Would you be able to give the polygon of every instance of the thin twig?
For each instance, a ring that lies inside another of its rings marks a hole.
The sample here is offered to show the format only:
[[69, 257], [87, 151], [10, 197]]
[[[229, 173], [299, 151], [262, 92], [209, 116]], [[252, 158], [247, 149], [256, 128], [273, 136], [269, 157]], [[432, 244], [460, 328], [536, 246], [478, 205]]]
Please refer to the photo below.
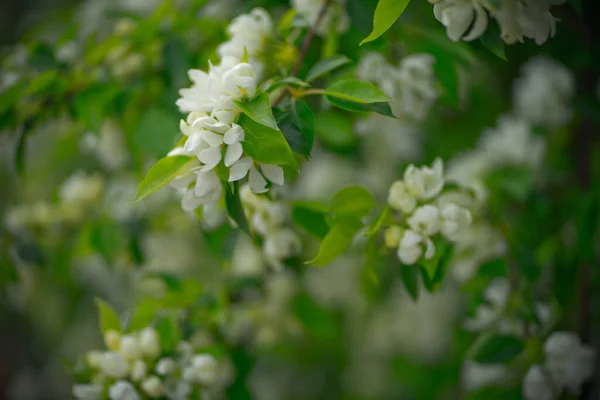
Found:
[[[325, 0], [322, 4], [316, 19], [313, 25], [309, 29], [307, 34], [300, 48], [300, 53], [298, 58], [291, 72], [290, 77], [296, 77], [307, 55], [314, 38], [319, 27], [332, 0]], [[287, 93], [287, 86], [278, 98], [274, 101], [273, 106], [277, 106], [283, 99]]]

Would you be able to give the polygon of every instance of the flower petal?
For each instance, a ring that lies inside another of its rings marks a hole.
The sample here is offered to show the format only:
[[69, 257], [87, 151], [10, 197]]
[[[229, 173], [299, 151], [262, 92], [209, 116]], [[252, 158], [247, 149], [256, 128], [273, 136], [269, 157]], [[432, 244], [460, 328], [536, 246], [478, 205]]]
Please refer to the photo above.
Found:
[[244, 157], [236, 162], [230, 169], [230, 175], [228, 181], [231, 182], [237, 181], [243, 179], [248, 173], [252, 165], [252, 159], [249, 157]]
[[245, 133], [241, 126], [237, 125], [238, 124], [233, 124], [231, 128], [225, 133], [224, 138], [224, 143], [231, 145], [238, 142], [243, 141], [245, 136]]
[[221, 147], [220, 146], [216, 147], [212, 147], [208, 149], [201, 151], [198, 155], [198, 159], [209, 169], [213, 168], [220, 162], [222, 157], [221, 152]]
[[223, 136], [215, 133], [205, 128], [202, 132], [202, 136], [205, 141], [212, 147], [219, 146], [223, 143]]
[[239, 160], [243, 153], [243, 149], [241, 143], [237, 142], [227, 147], [226, 153], [225, 156], [225, 161], [224, 163], [226, 167], [230, 167], [231, 166]]
[[284, 181], [284, 174], [283, 170], [280, 166], [276, 165], [268, 164], [260, 164], [260, 169], [264, 175], [269, 181], [278, 185], [283, 185]]
[[262, 193], [267, 191], [267, 182], [257, 169], [253, 166], [250, 171], [249, 178], [249, 182], [252, 189], [255, 193]]

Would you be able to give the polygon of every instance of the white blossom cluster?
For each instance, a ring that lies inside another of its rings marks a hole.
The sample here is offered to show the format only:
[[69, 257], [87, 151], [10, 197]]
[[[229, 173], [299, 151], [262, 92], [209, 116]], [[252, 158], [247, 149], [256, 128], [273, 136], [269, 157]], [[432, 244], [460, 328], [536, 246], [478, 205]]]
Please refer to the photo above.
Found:
[[282, 261], [290, 257], [300, 254], [302, 247], [301, 240], [295, 232], [285, 226], [288, 220], [289, 208], [282, 203], [274, 202], [263, 196], [256, 196], [248, 185], [245, 185], [240, 188], [240, 195], [244, 208], [246, 214], [252, 229], [261, 235], [264, 240], [263, 250], [265, 258], [268, 264], [277, 269], [282, 269], [283, 265]]
[[73, 385], [73, 395], [80, 400], [101, 400], [106, 392], [110, 400], [139, 400], [147, 398], [166, 398], [170, 400], [186, 400], [193, 392], [209, 390], [220, 385], [222, 379], [219, 362], [209, 353], [194, 353], [193, 347], [186, 341], [179, 341], [176, 354], [165, 355], [162, 349], [158, 332], [154, 328], [148, 327], [138, 332], [123, 334], [110, 330], [104, 334], [107, 351], [91, 351], [86, 356], [87, 363], [94, 372], [91, 383]]
[[564, 0], [501, 0], [497, 1], [483, 0], [429, 0], [434, 6], [434, 14], [437, 20], [441, 22], [446, 29], [447, 35], [453, 41], [463, 40], [468, 41], [476, 40], [483, 35], [488, 27], [489, 19], [494, 18], [500, 27], [502, 40], [507, 44], [513, 44], [517, 42], [523, 42], [525, 38], [534, 40], [539, 46], [556, 34], [556, 19], [550, 12], [551, 6], [564, 2]]
[[240, 111], [233, 101], [250, 98], [256, 93], [259, 79], [253, 65], [243, 60], [245, 53], [256, 65], [263, 44], [272, 28], [272, 23], [268, 14], [262, 9], [254, 9], [250, 15], [243, 15], [235, 19], [228, 29], [233, 38], [219, 47], [219, 52], [223, 57], [219, 65], [210, 65], [209, 72], [193, 69], [187, 72], [193, 83], [192, 87], [180, 90], [181, 98], [176, 102], [180, 110], [189, 113], [186, 119], [180, 122], [180, 129], [185, 138], [183, 145], [172, 150], [168, 155], [185, 155], [196, 158], [197, 162], [170, 183], [183, 192], [182, 208], [187, 211], [191, 211], [203, 205], [215, 206], [222, 197], [222, 184], [217, 171], [225, 172], [229, 182], [239, 181], [248, 175], [251, 188], [257, 193], [267, 192], [267, 181], [282, 186], [284, 178], [282, 168], [276, 165], [259, 164], [244, 152], [243, 144], [245, 133], [241, 126], [236, 124]]
[[483, 296], [487, 304], [482, 304], [477, 307], [474, 317], [466, 319], [464, 323], [464, 327], [469, 330], [478, 332], [493, 330], [505, 334], [521, 337], [527, 334], [538, 334], [548, 329], [551, 325], [553, 316], [551, 307], [548, 303], [538, 302], [534, 305], [534, 311], [539, 323], [527, 322], [512, 315], [508, 309], [511, 295], [511, 289], [509, 280], [505, 278], [496, 278], [490, 284], [484, 292]]
[[291, 6], [294, 9], [303, 17], [307, 25], [311, 27], [316, 27], [316, 33], [321, 36], [325, 36], [333, 29], [339, 34], [345, 33], [348, 29], [350, 25], [350, 18], [345, 8], [346, 4], [346, 0], [335, 0], [331, 1], [321, 18], [318, 27], [316, 24], [325, 0], [290, 0]]
[[523, 397], [527, 400], [556, 400], [560, 398], [565, 390], [573, 396], [578, 396], [583, 384], [593, 376], [596, 352], [591, 346], [582, 344], [578, 336], [572, 332], [555, 332], [546, 339], [543, 348], [545, 359], [544, 363], [531, 366], [525, 375], [522, 388]]
[[382, 53], [372, 52], [362, 57], [357, 67], [357, 76], [361, 79], [373, 82], [388, 96], [393, 100], [389, 102], [393, 112], [398, 118], [420, 121], [426, 117], [428, 112], [440, 94], [433, 67], [435, 60], [430, 54], [423, 53], [413, 54], [403, 58], [397, 66], [391, 65]]
[[94, 155], [102, 165], [105, 168], [109, 171], [117, 171], [123, 168], [127, 162], [129, 156], [125, 142], [125, 136], [123, 132], [116, 121], [112, 120], [106, 120], [102, 125], [98, 133], [89, 132], [84, 135], [80, 143], [81, 149]]
[[435, 246], [432, 238], [439, 233], [448, 240], [453, 241], [457, 239], [473, 221], [470, 211], [454, 202], [445, 200], [440, 196], [445, 184], [445, 180], [442, 160], [438, 158], [433, 163], [431, 167], [424, 166], [420, 168], [410, 165], [406, 169], [402, 180], [394, 182], [390, 188], [388, 196], [388, 203], [391, 208], [401, 212], [403, 225], [391, 225], [384, 234], [387, 247], [397, 248], [398, 257], [403, 264], [409, 265], [414, 264], [423, 256], [426, 260], [433, 258], [435, 254]]

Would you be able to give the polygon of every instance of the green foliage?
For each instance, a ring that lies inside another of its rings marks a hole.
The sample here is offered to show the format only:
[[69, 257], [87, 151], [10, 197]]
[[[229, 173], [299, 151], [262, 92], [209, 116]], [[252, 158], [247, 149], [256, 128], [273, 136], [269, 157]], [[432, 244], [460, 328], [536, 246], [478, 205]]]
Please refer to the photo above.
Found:
[[145, 111], [140, 117], [133, 133], [132, 140], [136, 147], [145, 153], [158, 157], [164, 157], [172, 148], [175, 141], [179, 134], [178, 129], [178, 119], [170, 112], [162, 108], [152, 108]]
[[484, 364], [489, 364], [508, 363], [512, 361], [523, 352], [525, 346], [522, 340], [512, 336], [489, 333], [481, 335], [471, 349], [472, 358], [477, 362]]
[[370, 82], [353, 79], [351, 79], [337, 81], [327, 88], [325, 95], [331, 103], [333, 98], [354, 103], [368, 104], [386, 102], [389, 100], [388, 96]]
[[106, 333], [107, 331], [112, 330], [119, 332], [121, 331], [121, 323], [120, 319], [118, 315], [107, 302], [97, 297], [95, 300], [98, 313], [99, 322], [99, 326], [102, 333]]
[[309, 158], [315, 138], [315, 116], [307, 103], [300, 99], [292, 98], [289, 105], [285, 110], [275, 109], [277, 124], [283, 133], [292, 150]]
[[239, 194], [238, 186], [236, 182], [236, 184], [232, 185], [226, 190], [225, 201], [226, 208], [229, 215], [237, 224], [240, 229], [249, 236], [252, 236], [250, 229], [241, 201]]
[[351, 60], [347, 57], [343, 55], [334, 56], [320, 60], [314, 65], [311, 68], [308, 72], [306, 78], [306, 82], [311, 82], [347, 64], [351, 63]]
[[335, 218], [339, 219], [347, 217], [353, 217], [360, 218], [368, 214], [376, 205], [375, 200], [369, 191], [360, 186], [349, 186], [337, 192], [332, 200], [332, 211]]
[[297, 201], [292, 204], [291, 216], [295, 224], [303, 229], [310, 234], [318, 238], [324, 238], [328, 233], [330, 228], [326, 220], [326, 217], [330, 210], [330, 206], [328, 204], [319, 202]]
[[254, 121], [273, 130], [279, 130], [271, 109], [271, 106], [268, 94], [263, 92], [259, 94], [252, 99], [244, 102], [238, 101], [233, 102], [241, 109], [244, 114]]
[[183, 173], [185, 169], [191, 166], [194, 161], [192, 158], [185, 156], [169, 156], [161, 159], [149, 169], [144, 179], [139, 186], [134, 202], [141, 200], [165, 185], [176, 176]]
[[360, 220], [355, 217], [344, 217], [336, 221], [323, 239], [318, 253], [315, 258], [314, 258], [306, 263], [316, 266], [324, 266], [330, 263], [347, 250], [350, 246], [356, 234], [362, 226]]
[[390, 28], [402, 14], [411, 0], [379, 0], [374, 16], [373, 23], [373, 30], [361, 43], [361, 45], [374, 40], [378, 38]]
[[278, 129], [273, 129], [256, 122], [244, 114], [240, 117], [239, 124], [245, 131], [244, 150], [255, 160], [267, 164], [287, 165], [297, 170], [299, 167], [295, 159], [291, 149], [282, 132]]

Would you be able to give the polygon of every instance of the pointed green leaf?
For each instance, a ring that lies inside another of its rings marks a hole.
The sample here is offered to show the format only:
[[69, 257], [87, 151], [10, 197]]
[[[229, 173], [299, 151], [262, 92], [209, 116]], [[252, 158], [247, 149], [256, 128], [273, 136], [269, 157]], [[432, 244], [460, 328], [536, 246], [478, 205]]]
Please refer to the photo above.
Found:
[[243, 147], [246, 153], [256, 161], [267, 164], [288, 165], [296, 170], [300, 169], [298, 165], [291, 149], [282, 132], [278, 130], [272, 129], [255, 121], [245, 114], [240, 117], [238, 124], [245, 130], [245, 138], [243, 142]]
[[180, 174], [195, 161], [194, 159], [186, 156], [168, 156], [161, 159], [150, 168], [139, 187], [135, 199], [131, 202], [136, 202], [141, 200], [168, 183], [170, 181], [176, 176]]
[[369, 36], [362, 41], [360, 45], [370, 42], [378, 38], [392, 26], [401, 15], [411, 0], [379, 0], [379, 1], [375, 10], [373, 21], [373, 29]]
[[376, 234], [386, 223], [390, 218], [392, 214], [391, 210], [390, 208], [386, 206], [378, 217], [370, 227], [367, 233], [368, 236], [372, 236]]
[[326, 216], [330, 209], [329, 204], [304, 201], [299, 201], [292, 204], [291, 216], [294, 223], [303, 229], [308, 233], [314, 236], [322, 239], [326, 236], [330, 228], [326, 221]]
[[483, 335], [478, 339], [470, 350], [473, 360], [479, 363], [486, 364], [492, 364], [507, 363], [513, 360], [524, 351], [525, 346], [522, 340], [513, 336], [498, 334], [491, 334], [489, 335]]
[[318, 61], [315, 65], [314, 64], [308, 72], [305, 80], [309, 83], [338, 68], [351, 63], [351, 60], [347, 57], [343, 55], [339, 55], [331, 57]]
[[505, 61], [507, 60], [505, 53], [505, 46], [503, 41], [501, 35], [500, 29], [497, 23], [490, 23], [484, 33], [480, 39], [481, 43], [493, 54]]
[[235, 221], [240, 229], [249, 236], [251, 236], [251, 233], [248, 221], [244, 212], [240, 197], [237, 182], [234, 186], [234, 190], [227, 189], [225, 199], [226, 208], [230, 217]]
[[104, 333], [110, 330], [114, 330], [121, 333], [121, 323], [120, 319], [118, 315], [107, 302], [97, 297], [95, 300], [98, 311], [99, 320], [99, 324], [100, 330]]
[[279, 129], [274, 118], [268, 94], [263, 92], [254, 98], [250, 100], [242, 102], [240, 101], [234, 100], [234, 102], [242, 111], [246, 115], [256, 122], [260, 124], [275, 130]]
[[332, 200], [332, 206], [333, 212], [336, 218], [351, 217], [361, 218], [367, 214], [376, 206], [376, 202], [372, 195], [368, 190], [361, 186], [349, 186], [338, 191], [334, 196]]
[[367, 81], [351, 79], [337, 81], [327, 88], [325, 94], [328, 98], [332, 97], [337, 99], [366, 104], [374, 103], [387, 102], [390, 98], [373, 84]]
[[354, 237], [362, 225], [359, 219], [352, 217], [348, 217], [341, 219], [334, 224], [322, 241], [318, 254], [314, 259], [307, 262], [307, 264], [311, 264], [317, 266], [324, 266], [330, 263], [347, 250], [352, 243]]
[[296, 77], [288, 77], [276, 80], [267, 84], [264, 88], [264, 92], [270, 93], [279, 88], [283, 86], [292, 86], [302, 88], [306, 88], [311, 86], [308, 83]]
[[401, 265], [400, 270], [401, 278], [404, 285], [412, 299], [416, 301], [419, 296], [420, 287], [419, 280], [419, 274], [420, 268], [416, 265]]

